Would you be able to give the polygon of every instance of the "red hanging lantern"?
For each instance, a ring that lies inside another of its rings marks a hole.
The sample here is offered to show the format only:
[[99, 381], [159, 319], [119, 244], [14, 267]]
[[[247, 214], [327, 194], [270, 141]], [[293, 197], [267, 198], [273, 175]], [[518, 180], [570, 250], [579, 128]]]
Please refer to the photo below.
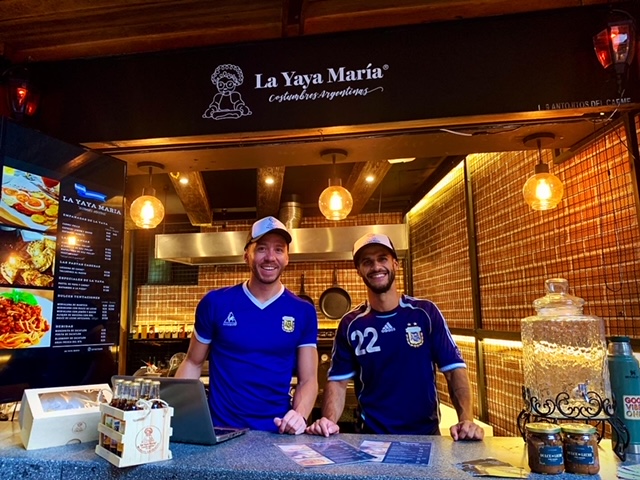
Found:
[[24, 66], [16, 66], [8, 69], [4, 75], [7, 80], [7, 98], [13, 119], [21, 120], [26, 116], [30, 117], [36, 114], [39, 101], [39, 93], [30, 77], [28, 69]]
[[636, 31], [634, 19], [627, 13], [621, 10], [612, 10], [609, 17], [606, 28], [593, 37], [593, 41], [596, 55], [602, 66], [606, 69], [613, 67], [614, 71], [619, 75], [624, 74], [634, 58], [636, 38]]

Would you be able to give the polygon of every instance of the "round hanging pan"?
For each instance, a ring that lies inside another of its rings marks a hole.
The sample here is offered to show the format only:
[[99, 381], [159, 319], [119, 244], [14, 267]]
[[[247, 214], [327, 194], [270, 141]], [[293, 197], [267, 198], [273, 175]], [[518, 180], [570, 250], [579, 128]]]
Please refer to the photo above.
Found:
[[329, 319], [340, 319], [344, 314], [348, 312], [351, 306], [351, 299], [347, 291], [339, 286], [337, 278], [337, 269], [334, 269], [333, 274], [333, 285], [323, 292], [319, 300], [319, 306], [322, 313]]
[[301, 282], [300, 293], [298, 294], [299, 298], [300, 298], [314, 305], [314, 301], [313, 300], [310, 296], [306, 294], [304, 285], [305, 279], [305, 275], [303, 272], [301, 275]]

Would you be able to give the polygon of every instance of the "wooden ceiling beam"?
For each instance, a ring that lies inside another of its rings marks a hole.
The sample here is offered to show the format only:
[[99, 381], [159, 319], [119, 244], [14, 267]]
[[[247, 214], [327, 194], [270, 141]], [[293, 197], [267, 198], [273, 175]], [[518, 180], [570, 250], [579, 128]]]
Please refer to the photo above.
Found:
[[[279, 210], [280, 202], [284, 180], [285, 166], [277, 166], [275, 167], [266, 167], [257, 169], [257, 202], [256, 213], [258, 219], [268, 215], [277, 216]], [[273, 180], [273, 183], [267, 184], [269, 178]]]
[[[350, 215], [356, 215], [360, 213], [366, 205], [373, 194], [391, 168], [391, 164], [385, 159], [383, 160], [374, 160], [355, 163], [345, 186], [352, 196], [353, 200], [353, 206]], [[366, 179], [370, 177], [374, 180], [370, 182]]]
[[198, 171], [192, 172], [173, 172], [169, 173], [169, 177], [192, 225], [197, 226], [208, 226], [212, 225], [213, 213], [208, 198], [208, 196], [202, 173]]

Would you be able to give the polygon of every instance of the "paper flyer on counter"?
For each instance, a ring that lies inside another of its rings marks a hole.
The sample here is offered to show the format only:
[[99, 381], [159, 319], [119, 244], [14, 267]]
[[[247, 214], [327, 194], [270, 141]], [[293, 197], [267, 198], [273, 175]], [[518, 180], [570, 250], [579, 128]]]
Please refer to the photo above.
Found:
[[491, 457], [468, 461], [457, 464], [458, 467], [474, 476], [484, 476], [504, 478], [528, 478], [528, 472], [524, 469], [520, 467], [516, 467], [508, 463]]
[[327, 442], [318, 442], [306, 444], [288, 444], [286, 445], [276, 444], [288, 457], [303, 467], [308, 467], [326, 465], [353, 463], [374, 460], [374, 456], [362, 451], [343, 441], [342, 440]]
[[374, 441], [364, 440], [360, 446], [361, 450], [374, 456], [373, 461], [391, 464], [420, 465], [429, 465], [431, 448], [432, 444], [429, 442], [408, 442], [394, 441], [390, 442]]
[[617, 479], [628, 480], [640, 480], [640, 465], [637, 464], [633, 465], [623, 465], [619, 466], [617, 474]]

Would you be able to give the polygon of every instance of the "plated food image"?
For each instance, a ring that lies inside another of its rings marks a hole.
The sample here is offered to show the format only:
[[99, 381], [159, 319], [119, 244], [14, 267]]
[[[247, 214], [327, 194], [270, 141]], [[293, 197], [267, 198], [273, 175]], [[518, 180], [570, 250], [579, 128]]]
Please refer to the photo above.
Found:
[[56, 243], [54, 238], [31, 232], [22, 232], [16, 231], [11, 233], [3, 232], [0, 236], [0, 283], [4, 284], [43, 287], [53, 287]]
[[[51, 301], [20, 290], [15, 289], [9, 292], [0, 293], [0, 349], [10, 349], [27, 348], [37, 346], [49, 346], [50, 340], [43, 342], [43, 338], [50, 332], [51, 326], [45, 315], [51, 316]], [[47, 309], [46, 315], [42, 307]]]
[[0, 215], [4, 220], [16, 225], [44, 231], [53, 230], [57, 227], [57, 223], [59, 203], [58, 201], [59, 185], [57, 181], [4, 166], [3, 172], [2, 188], [0, 192]]

